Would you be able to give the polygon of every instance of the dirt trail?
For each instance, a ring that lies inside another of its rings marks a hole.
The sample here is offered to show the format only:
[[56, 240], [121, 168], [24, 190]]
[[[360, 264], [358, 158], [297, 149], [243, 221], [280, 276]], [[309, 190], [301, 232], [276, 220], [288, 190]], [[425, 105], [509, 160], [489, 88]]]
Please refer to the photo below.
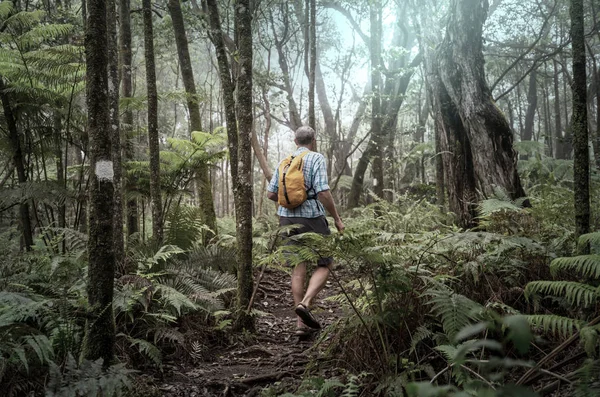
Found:
[[[292, 384], [300, 382], [306, 369], [306, 365], [327, 343], [322, 343], [315, 349], [310, 350], [318, 336], [302, 342], [294, 333], [296, 324], [290, 285], [290, 276], [281, 271], [268, 269], [265, 273], [257, 294], [254, 307], [266, 314], [257, 318], [257, 332], [253, 343], [243, 344], [239, 342], [222, 350], [211, 360], [200, 362], [195, 365], [170, 363], [170, 374], [159, 385], [162, 395], [176, 397], [233, 396], [257, 396], [264, 387], [279, 381]], [[325, 289], [320, 294], [313, 310], [323, 327], [327, 327], [341, 316], [341, 309], [337, 303], [323, 299], [339, 293], [339, 289], [331, 277]]]

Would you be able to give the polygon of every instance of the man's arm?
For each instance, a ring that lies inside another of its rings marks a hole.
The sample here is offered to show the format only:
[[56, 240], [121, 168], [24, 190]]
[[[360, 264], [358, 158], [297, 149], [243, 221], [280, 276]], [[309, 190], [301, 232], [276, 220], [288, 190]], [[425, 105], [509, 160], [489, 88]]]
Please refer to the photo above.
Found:
[[272, 178], [267, 188], [267, 198], [270, 200], [277, 202], [278, 200], [278, 187], [279, 169], [277, 168], [274, 173]]
[[326, 190], [318, 193], [318, 200], [322, 203], [325, 208], [331, 215], [334, 219], [335, 225], [339, 232], [343, 233], [345, 227], [337, 211], [332, 194], [331, 194], [330, 190]]

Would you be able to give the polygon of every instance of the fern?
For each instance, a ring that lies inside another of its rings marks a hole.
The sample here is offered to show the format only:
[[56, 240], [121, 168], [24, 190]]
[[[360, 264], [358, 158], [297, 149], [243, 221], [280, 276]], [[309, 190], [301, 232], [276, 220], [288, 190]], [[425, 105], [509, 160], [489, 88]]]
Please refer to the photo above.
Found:
[[130, 347], [136, 347], [139, 353], [148, 358], [157, 366], [160, 366], [162, 363], [162, 354], [158, 348], [152, 343], [144, 339], [133, 338], [125, 334], [121, 333], [116, 336], [119, 337], [123, 337], [130, 343]]
[[53, 363], [50, 366], [50, 379], [45, 392], [47, 397], [63, 397], [80, 396], [84, 397], [111, 396], [123, 396], [125, 390], [132, 388], [130, 377], [137, 371], [126, 369], [124, 364], [118, 364], [110, 366], [107, 370], [103, 370], [102, 360], [93, 361], [85, 360], [79, 365], [70, 354], [67, 358], [65, 366], [62, 372], [59, 366]]
[[529, 315], [525, 317], [532, 326], [541, 328], [544, 332], [548, 332], [561, 337], [568, 337], [570, 336], [585, 324], [583, 321], [567, 317], [555, 315]]
[[525, 295], [528, 299], [532, 295], [550, 295], [565, 298], [572, 306], [581, 305], [588, 307], [596, 303], [599, 297], [598, 292], [598, 288], [583, 283], [564, 281], [535, 281], [527, 284], [525, 291]]
[[600, 278], [600, 255], [579, 255], [581, 256], [571, 257], [557, 258], [552, 261], [550, 267], [552, 274], [556, 276], [561, 271], [571, 272], [575, 271], [585, 277], [596, 278], [596, 279]]
[[431, 310], [435, 317], [439, 318], [445, 332], [449, 339], [453, 340], [461, 329], [471, 324], [479, 318], [483, 309], [481, 305], [447, 288], [441, 289], [430, 289], [424, 294], [430, 297], [429, 304], [433, 306]]
[[595, 246], [600, 247], [600, 232], [596, 232], [594, 233], [590, 233], [580, 236], [579, 240], [580, 244], [589, 244]]

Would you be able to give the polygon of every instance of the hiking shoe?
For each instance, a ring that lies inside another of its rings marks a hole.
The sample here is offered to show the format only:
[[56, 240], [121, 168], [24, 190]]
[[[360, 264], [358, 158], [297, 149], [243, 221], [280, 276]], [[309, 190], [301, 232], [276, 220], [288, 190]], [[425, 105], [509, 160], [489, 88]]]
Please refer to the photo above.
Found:
[[312, 314], [306, 305], [299, 303], [295, 309], [295, 312], [302, 320], [308, 327], [315, 329], [319, 329], [322, 327]]

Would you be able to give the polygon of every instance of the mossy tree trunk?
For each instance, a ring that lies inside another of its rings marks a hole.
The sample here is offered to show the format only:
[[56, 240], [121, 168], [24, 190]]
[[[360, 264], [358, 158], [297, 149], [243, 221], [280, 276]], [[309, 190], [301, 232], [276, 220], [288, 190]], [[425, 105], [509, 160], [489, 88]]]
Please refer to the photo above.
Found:
[[142, 6], [144, 33], [144, 40], [148, 110], [147, 109], [149, 154], [150, 160], [150, 189], [152, 216], [153, 234], [153, 240], [160, 244], [163, 239], [163, 216], [160, 179], [159, 139], [158, 122], [158, 103], [153, 35], [152, 8], [151, 0], [142, 0]]
[[108, 55], [109, 89], [108, 93], [109, 97], [109, 111], [111, 139], [111, 147], [114, 172], [114, 210], [113, 214], [114, 220], [114, 253], [117, 267], [121, 272], [125, 271], [123, 266], [125, 262], [124, 236], [123, 223], [123, 202], [122, 179], [121, 145], [120, 130], [119, 93], [118, 49], [117, 34], [117, 19], [116, 2], [110, 0], [107, 4]]
[[447, 189], [449, 209], [457, 215], [461, 226], [470, 227], [476, 224], [476, 206], [479, 201], [494, 196], [496, 188], [501, 188], [513, 199], [526, 196], [516, 169], [517, 155], [513, 148], [513, 134], [504, 115], [494, 102], [485, 78], [482, 36], [482, 30], [488, 7], [488, 0], [453, 0], [450, 5], [446, 36], [436, 52], [429, 52], [428, 69], [434, 113], [441, 132], [440, 145], [443, 161], [445, 188]]
[[238, 290], [237, 297], [237, 313], [234, 325], [235, 329], [254, 330], [254, 322], [247, 310], [253, 288], [252, 265], [252, 211], [253, 205], [251, 148], [253, 116], [252, 87], [252, 11], [249, 0], [239, 0], [235, 6], [235, 43], [237, 47], [237, 76], [236, 87], [237, 98], [234, 98], [234, 85], [224, 43], [218, 7], [215, 0], [205, 0], [210, 23], [209, 34], [215, 48], [225, 108], [225, 116], [227, 124], [228, 142], [236, 218]]
[[[574, 159], [574, 192], [576, 237], [590, 232], [590, 204], [589, 181], [590, 172], [589, 165], [589, 153], [586, 86], [586, 61], [583, 8], [583, 0], [571, 0], [570, 9], [571, 25], [573, 77], [572, 90], [572, 124]], [[581, 253], [587, 253], [588, 247], [581, 247]]]
[[[133, 97], [132, 70], [132, 42], [130, 0], [119, 0], [119, 20], [120, 24], [119, 33], [120, 58], [121, 70], [121, 94], [124, 99]], [[130, 161], [134, 159], [133, 140], [133, 125], [134, 121], [133, 112], [130, 106], [126, 104], [123, 114], [123, 122], [121, 126], [125, 140], [124, 145], [124, 156], [126, 160]], [[127, 217], [126, 221], [127, 233], [129, 235], [139, 232], [138, 219], [138, 207], [136, 198], [127, 199]]]
[[[168, 7], [171, 16], [181, 71], [183, 84], [187, 95], [187, 105], [189, 113], [190, 123], [190, 132], [197, 131], [202, 131], [202, 126], [198, 99], [190, 56], [181, 6], [179, 0], [168, 0]], [[204, 223], [212, 230], [216, 233], [217, 231], [216, 217], [211, 186], [209, 177], [208, 164], [202, 163], [195, 172], [200, 206], [203, 216]]]
[[86, 334], [82, 353], [84, 358], [91, 360], [103, 358], [105, 367], [111, 364], [114, 352], [115, 328], [112, 305], [115, 265], [113, 232], [114, 222], [112, 216], [106, 216], [114, 211], [113, 165], [111, 159], [111, 135], [109, 119], [107, 34], [106, 13], [106, 0], [97, 0], [89, 3], [85, 43], [87, 74], [87, 91], [86, 100], [88, 112], [87, 130], [89, 134], [90, 173], [89, 192], [89, 235], [88, 246], [89, 264], [87, 289], [90, 315], [86, 328]]
[[237, 115], [239, 139], [238, 155], [239, 169], [238, 167], [236, 210], [237, 223], [238, 267], [238, 284], [237, 305], [238, 313], [235, 325], [237, 329], [254, 329], [254, 323], [252, 318], [246, 310], [251, 298], [253, 287], [252, 232], [253, 189], [252, 180], [252, 157], [251, 140], [253, 123], [252, 66], [253, 55], [252, 42], [252, 12], [249, 0], [239, 0], [235, 6], [236, 36], [236, 41], [239, 58], [239, 71], [236, 90], [237, 94]]

